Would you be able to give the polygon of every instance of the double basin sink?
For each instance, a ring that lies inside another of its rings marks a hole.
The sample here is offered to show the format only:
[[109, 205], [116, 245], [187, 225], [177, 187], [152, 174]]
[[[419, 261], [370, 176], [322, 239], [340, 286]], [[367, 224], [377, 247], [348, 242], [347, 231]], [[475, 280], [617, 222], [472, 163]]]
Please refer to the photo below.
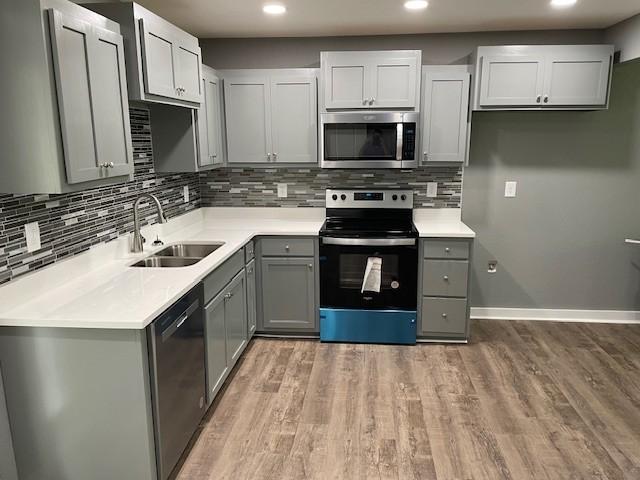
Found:
[[219, 248], [224, 245], [224, 241], [215, 243], [201, 244], [175, 244], [166, 247], [156, 253], [133, 264], [132, 267], [152, 267], [156, 268], [169, 267], [184, 267], [196, 264], [207, 256], [214, 252]]

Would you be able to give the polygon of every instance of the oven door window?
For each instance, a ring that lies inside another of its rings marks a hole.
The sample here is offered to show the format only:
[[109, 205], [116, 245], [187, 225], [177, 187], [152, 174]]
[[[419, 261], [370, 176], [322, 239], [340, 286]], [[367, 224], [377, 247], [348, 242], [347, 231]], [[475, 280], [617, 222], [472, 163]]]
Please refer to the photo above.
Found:
[[347, 124], [324, 124], [324, 150], [325, 160], [331, 161], [342, 160], [346, 161], [371, 160], [397, 160], [397, 123], [377, 123], [373, 124], [359, 123], [349, 123]]
[[[366, 247], [321, 245], [320, 258], [321, 296], [321, 306], [335, 308], [396, 309], [415, 310], [417, 301], [417, 247]], [[378, 257], [382, 259], [382, 271], [380, 292], [361, 291], [368, 257]]]

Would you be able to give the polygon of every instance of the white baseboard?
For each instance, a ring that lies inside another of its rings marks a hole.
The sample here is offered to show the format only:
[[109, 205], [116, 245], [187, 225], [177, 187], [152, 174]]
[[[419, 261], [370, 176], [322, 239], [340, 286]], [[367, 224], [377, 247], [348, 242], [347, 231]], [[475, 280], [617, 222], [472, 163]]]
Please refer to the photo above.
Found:
[[547, 321], [560, 322], [601, 323], [626, 324], [640, 324], [640, 311], [598, 310], [549, 309], [506, 308], [478, 307], [472, 307], [470, 315], [472, 319], [513, 320]]

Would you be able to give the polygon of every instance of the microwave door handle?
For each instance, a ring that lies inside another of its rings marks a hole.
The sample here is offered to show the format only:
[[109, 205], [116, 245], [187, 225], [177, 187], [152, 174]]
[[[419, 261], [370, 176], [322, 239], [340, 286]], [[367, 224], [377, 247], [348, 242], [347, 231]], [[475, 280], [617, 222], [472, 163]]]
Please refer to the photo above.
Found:
[[399, 122], [396, 126], [397, 130], [397, 137], [396, 156], [396, 160], [401, 161], [403, 160], [403, 123]]
[[346, 238], [326, 237], [322, 237], [323, 244], [330, 245], [357, 246], [410, 246], [416, 244], [416, 238]]

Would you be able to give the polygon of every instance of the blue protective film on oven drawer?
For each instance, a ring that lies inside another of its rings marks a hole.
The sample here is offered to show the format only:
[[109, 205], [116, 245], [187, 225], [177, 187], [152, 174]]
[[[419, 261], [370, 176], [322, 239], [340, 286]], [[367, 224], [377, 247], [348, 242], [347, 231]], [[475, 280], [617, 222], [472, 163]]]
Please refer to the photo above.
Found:
[[391, 344], [416, 344], [416, 321], [417, 311], [384, 310], [337, 309], [332, 308], [320, 308], [320, 335], [321, 341], [330, 342], [376, 343]]

